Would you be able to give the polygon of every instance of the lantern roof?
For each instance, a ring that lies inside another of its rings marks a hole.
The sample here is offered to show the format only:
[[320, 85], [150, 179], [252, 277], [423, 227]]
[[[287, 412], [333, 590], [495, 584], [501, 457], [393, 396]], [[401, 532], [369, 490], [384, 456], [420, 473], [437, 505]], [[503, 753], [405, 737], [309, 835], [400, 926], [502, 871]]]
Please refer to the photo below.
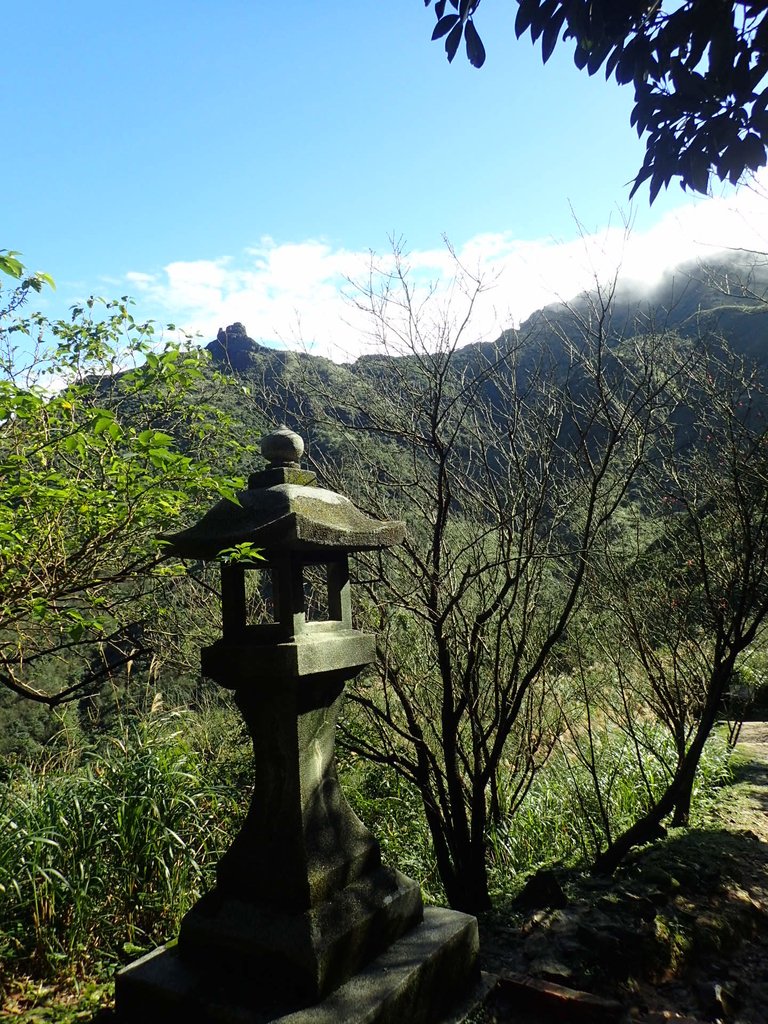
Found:
[[333, 491], [317, 486], [315, 474], [302, 470], [298, 463], [304, 448], [301, 437], [284, 426], [262, 438], [261, 449], [269, 464], [266, 470], [251, 475], [248, 488], [238, 492], [238, 503], [227, 499], [220, 500], [192, 526], [179, 532], [161, 534], [168, 553], [182, 558], [213, 559], [223, 550], [244, 543], [251, 543], [266, 552], [299, 551], [318, 555], [379, 549], [401, 543], [405, 535], [405, 524], [398, 521], [382, 521], [371, 518], [356, 507], [350, 499]]

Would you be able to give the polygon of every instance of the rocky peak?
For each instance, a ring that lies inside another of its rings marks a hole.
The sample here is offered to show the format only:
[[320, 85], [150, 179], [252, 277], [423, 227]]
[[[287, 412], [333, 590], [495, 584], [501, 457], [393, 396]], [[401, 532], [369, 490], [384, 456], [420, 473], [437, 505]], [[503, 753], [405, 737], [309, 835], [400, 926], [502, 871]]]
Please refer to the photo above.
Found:
[[265, 351], [265, 347], [256, 342], [248, 336], [245, 326], [239, 321], [227, 327], [219, 329], [216, 340], [209, 343], [206, 347], [215, 362], [224, 363], [227, 367], [237, 371], [245, 371], [250, 365], [253, 357], [257, 352]]

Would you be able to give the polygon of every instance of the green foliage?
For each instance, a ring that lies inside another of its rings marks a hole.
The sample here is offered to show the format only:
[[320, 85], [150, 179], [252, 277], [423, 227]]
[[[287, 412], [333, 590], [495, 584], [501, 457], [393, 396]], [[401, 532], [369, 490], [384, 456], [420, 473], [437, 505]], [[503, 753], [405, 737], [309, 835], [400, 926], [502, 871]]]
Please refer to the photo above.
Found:
[[433, 846], [417, 790], [392, 770], [355, 756], [342, 753], [340, 757], [339, 774], [344, 792], [354, 810], [376, 837], [381, 846], [383, 860], [419, 882], [424, 897], [428, 902], [441, 903], [446, 900], [436, 863]]
[[[744, 574], [729, 549], [740, 545], [728, 521], [751, 521], [763, 539], [761, 503], [753, 501], [739, 512], [698, 515], [711, 495], [731, 493], [723, 472], [738, 423], [739, 388], [764, 407], [761, 389], [738, 362], [709, 356], [700, 345], [667, 331], [652, 331], [635, 306], [615, 308], [610, 288], [533, 319], [529, 338], [511, 331], [492, 344], [463, 345], [483, 284], [458, 268], [451, 300], [418, 290], [404, 254], [396, 245], [392, 260], [373, 266], [353, 301], [367, 316], [381, 352], [343, 368], [297, 356], [293, 364], [250, 346], [241, 377], [310, 441], [309, 454], [322, 480], [379, 518], [401, 518], [409, 524], [405, 543], [390, 552], [357, 557], [355, 597], [359, 623], [379, 636], [375, 681], [363, 675], [349, 689], [354, 708], [342, 723], [342, 743], [395, 773], [421, 793], [446, 894], [454, 905], [476, 910], [484, 904], [486, 836], [523, 797], [574, 710], [559, 703], [558, 688], [574, 666], [623, 659], [608, 692], [584, 695], [599, 714], [591, 725], [577, 707], [571, 721], [587, 766], [597, 793], [612, 780], [604, 770], [603, 730], [609, 722], [621, 730], [638, 768], [647, 753], [646, 796], [675, 774], [675, 763], [691, 768], [711, 722], [701, 719], [702, 705], [715, 699], [706, 666], [714, 661], [711, 637], [728, 630], [710, 582]], [[619, 789], [605, 793], [593, 849], [599, 850]], [[672, 760], [648, 738], [663, 731], [675, 741]], [[758, 424], [744, 422], [743, 453], [762, 435]], [[629, 642], [634, 611], [642, 634], [640, 643]], [[688, 515], [679, 514], [685, 489]], [[761, 616], [761, 603], [747, 603]]]
[[[5, 783], [0, 796], [0, 959], [4, 966], [0, 988], [13, 986], [20, 975], [46, 979], [101, 977], [143, 951], [173, 936], [186, 909], [213, 880], [212, 869], [240, 825], [251, 779], [250, 743], [235, 712], [224, 700], [205, 700], [196, 711], [164, 711], [157, 691], [150, 707], [115, 720], [113, 729], [88, 747], [78, 735], [72, 743], [60, 741], [56, 752], [27, 763], [6, 761]], [[492, 826], [489, 838], [492, 890], [499, 894], [515, 893], [526, 873], [548, 863], [584, 864], [588, 860], [594, 824], [588, 800], [590, 781], [561, 751], [536, 777], [521, 807]], [[416, 792], [393, 772], [349, 756], [340, 762], [340, 780], [354, 808], [381, 841], [384, 859], [420, 881], [427, 900], [444, 901], [428, 828]], [[605, 772], [619, 771], [620, 783], [612, 808], [614, 828], [633, 815], [643, 799], [643, 786], [616, 733], [604, 737]], [[718, 738], [707, 747], [701, 777], [702, 797], [727, 779], [726, 747]]]
[[[176, 525], [187, 509], [208, 505], [216, 495], [234, 499], [240, 480], [231, 474], [241, 463], [244, 449], [230, 427], [230, 418], [211, 401], [211, 389], [226, 390], [226, 382], [211, 372], [207, 354], [196, 347], [163, 340], [152, 323], [137, 323], [126, 299], [108, 302], [93, 299], [72, 310], [71, 320], [50, 321], [40, 314], [0, 322], [0, 549], [0, 681], [26, 696], [54, 702], [74, 695], [116, 664], [127, 663], [148, 646], [147, 623], [157, 621], [156, 607], [163, 604], [163, 587], [186, 570], [165, 562], [155, 536], [163, 529]], [[60, 686], [41, 686], [39, 667], [56, 656], [65, 677], [78, 655], [83, 665], [79, 677]]]
[[332, 395], [307, 373], [309, 393], [325, 396], [326, 424], [335, 420], [355, 458], [342, 474], [323, 464], [324, 475], [380, 518], [399, 517], [409, 524], [404, 544], [387, 553], [358, 559], [363, 622], [379, 635], [377, 680], [350, 687], [357, 716], [347, 718], [343, 740], [351, 749], [395, 770], [421, 793], [447, 897], [454, 907], [475, 912], [487, 906], [486, 845], [489, 824], [500, 819], [503, 787], [518, 802], [550, 751], [563, 724], [551, 691], [570, 656], [569, 623], [585, 600], [593, 559], [614, 543], [631, 508], [634, 481], [672, 407], [667, 339], [653, 336], [623, 347], [608, 338], [605, 315], [576, 322], [578, 338], [565, 337], [538, 353], [514, 335], [467, 351], [460, 343], [483, 285], [458, 268], [453, 295], [461, 295], [460, 310], [419, 293], [412, 283], [406, 257], [396, 249], [391, 269], [375, 270], [358, 298], [382, 344], [383, 358], [360, 361], [357, 390]]
[[764, 641], [754, 645], [739, 661], [730, 683], [724, 710], [725, 717], [738, 721], [742, 719], [763, 719], [768, 713], [768, 653]]
[[[625, 733], [616, 729], [604, 729], [595, 735], [596, 756], [594, 770], [577, 757], [568, 742], [561, 744], [534, 780], [523, 802], [513, 815], [504, 817], [492, 829], [489, 836], [492, 887], [497, 894], [512, 891], [519, 885], [518, 877], [544, 866], [563, 864], [586, 867], [611, 835], [618, 834], [633, 824], [646, 810], [650, 801], [661, 793], [669, 780], [666, 766], [673, 753], [669, 735], [658, 727], [648, 726], [648, 745], [640, 762], [632, 753]], [[695, 792], [694, 823], [714, 792], [730, 781], [730, 752], [724, 737], [717, 733], [710, 738], [703, 755]]]
[[[705, 737], [700, 706], [717, 698], [703, 670], [741, 657], [766, 614], [764, 436], [735, 411], [738, 388], [760, 394], [737, 368], [705, 381], [707, 363], [669, 337], [617, 338], [608, 331], [609, 310], [579, 311], [574, 328], [537, 361], [518, 337], [461, 350], [451, 317], [436, 320], [439, 342], [426, 341], [404, 277], [386, 282], [385, 301], [402, 296], [399, 321], [386, 321], [386, 304], [369, 295], [384, 341], [395, 339], [391, 358], [361, 360], [355, 369], [254, 351], [247, 386], [222, 390], [199, 351], [157, 343], [152, 325], [136, 324], [125, 302], [78, 307], [69, 323], [32, 316], [4, 328], [0, 462], [9, 486], [0, 499], [0, 648], [8, 685], [54, 703], [126, 668], [122, 685], [130, 689], [134, 661], [150, 649], [173, 659], [180, 686], [187, 654], [213, 626], [206, 573], [164, 562], [153, 535], [218, 495], [233, 496], [233, 482], [220, 474], [244, 456], [231, 430], [238, 418], [256, 435], [265, 415], [257, 389], [278, 418], [289, 409], [329, 482], [376, 515], [409, 520], [408, 540], [384, 562], [376, 554], [359, 558], [356, 592], [360, 622], [379, 633], [377, 680], [360, 679], [343, 726], [351, 753], [341, 770], [355, 806], [379, 835], [387, 858], [420, 880], [429, 896], [483, 906], [489, 889], [508, 892], [520, 874], [542, 863], [590, 859], [655, 805], [689, 750], [693, 729]], [[7, 958], [40, 971], [120, 959], [172, 932], [236, 814], [230, 795], [244, 788], [248, 773], [219, 718], [185, 716], [186, 738], [153, 700], [140, 717], [117, 715], [92, 705], [29, 723], [48, 756], [31, 770], [19, 764], [33, 747], [7, 735], [0, 877], [10, 910], [1, 927]], [[250, 563], [258, 553], [243, 544], [221, 555]], [[710, 743], [697, 778], [709, 783]], [[94, 746], [91, 736], [109, 730], [111, 738]]]
[[234, 546], [223, 549], [219, 552], [219, 557], [221, 561], [228, 563], [237, 563], [249, 565], [254, 562], [263, 561], [263, 556], [260, 550], [252, 542], [241, 542]]
[[0, 272], [20, 282], [20, 287], [24, 290], [32, 289], [37, 292], [41, 291], [44, 285], [55, 288], [54, 282], [51, 276], [42, 272], [36, 272], [24, 278], [25, 267], [18, 258], [22, 253], [12, 250], [0, 249]]
[[8, 276], [16, 279], [20, 279], [23, 273], [23, 264], [15, 257], [22, 255], [17, 251], [16, 250], [0, 250], [0, 271]]

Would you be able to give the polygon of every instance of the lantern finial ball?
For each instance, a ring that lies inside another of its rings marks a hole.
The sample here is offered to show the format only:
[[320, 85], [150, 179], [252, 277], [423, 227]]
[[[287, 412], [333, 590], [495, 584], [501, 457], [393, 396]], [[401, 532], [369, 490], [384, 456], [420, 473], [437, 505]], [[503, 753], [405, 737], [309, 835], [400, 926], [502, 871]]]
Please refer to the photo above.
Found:
[[300, 459], [304, 451], [304, 442], [300, 436], [285, 425], [281, 425], [280, 427], [262, 437], [260, 445], [262, 454], [269, 462], [271, 466], [294, 466], [298, 467]]

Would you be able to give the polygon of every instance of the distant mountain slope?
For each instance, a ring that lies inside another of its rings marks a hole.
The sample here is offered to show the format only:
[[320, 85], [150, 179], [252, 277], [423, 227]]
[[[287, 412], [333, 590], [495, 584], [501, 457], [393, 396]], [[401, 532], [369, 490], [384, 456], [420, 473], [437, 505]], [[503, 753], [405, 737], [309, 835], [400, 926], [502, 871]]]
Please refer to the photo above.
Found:
[[[718, 254], [705, 264], [698, 261], [686, 263], [666, 272], [657, 284], [639, 293], [637, 284], [619, 282], [613, 295], [611, 322], [614, 333], [631, 335], [652, 331], [673, 331], [688, 339], [724, 337], [734, 351], [763, 361], [768, 353], [768, 255], [735, 252]], [[365, 355], [350, 363], [338, 364], [306, 354], [273, 349], [250, 338], [243, 324], [236, 323], [219, 330], [218, 337], [206, 346], [217, 365], [245, 375], [262, 374], [269, 368], [270, 375], [284, 376], [304, 360], [321, 361], [331, 366], [344, 367], [355, 376], [367, 376], [374, 364], [389, 357]], [[517, 340], [526, 340], [537, 349], [547, 343], [557, 348], [557, 336], [572, 336], [578, 331], [573, 319], [599, 309], [599, 300], [595, 292], [577, 296], [568, 302], [548, 305], [532, 314], [514, 335]], [[489, 351], [492, 346], [477, 343], [458, 350], [454, 358], [461, 369], [471, 363], [475, 354]]]
[[[238, 375], [245, 387], [235, 413], [254, 440], [269, 426], [283, 421], [300, 432], [315, 453], [338, 462], [345, 457], [344, 430], [354, 424], [371, 431], [381, 465], [390, 464], [404, 445], [400, 438], [377, 435], [371, 412], [382, 394], [404, 387], [410, 373], [419, 371], [415, 356], [364, 355], [353, 362], [338, 364], [317, 355], [269, 348], [249, 337], [243, 324], [236, 323], [219, 330], [217, 338], [207, 346], [218, 369]], [[683, 346], [701, 341], [717, 347], [723, 343], [747, 359], [768, 367], [768, 260], [737, 253], [721, 254], [706, 265], [690, 263], [667, 273], [654, 288], [639, 294], [636, 286], [619, 284], [614, 293], [606, 328], [611, 348], [621, 344], [621, 339], [649, 333], [672, 333]], [[601, 314], [600, 299], [594, 292], [537, 311], [516, 331], [504, 332], [496, 342], [472, 344], [456, 350], [450, 360], [449, 385], [457, 387], [462, 380], [484, 379], [477, 400], [494, 399], [495, 383], [487, 370], [501, 358], [498, 373], [511, 374], [512, 360], [505, 364], [505, 354], [515, 349], [518, 374], [531, 369], [543, 354], [562, 372], [566, 372], [568, 342], [578, 345], [586, 324], [594, 325]]]
[[[615, 334], [634, 335], [651, 331], [673, 331], [687, 339], [709, 341], [724, 339], [733, 351], [761, 363], [768, 362], [768, 255], [739, 252], [725, 253], [718, 254], [706, 263], [691, 261], [666, 272], [655, 286], [639, 292], [636, 284], [619, 282], [612, 297], [611, 325]], [[565, 304], [552, 304], [534, 313], [521, 327], [520, 332], [540, 344], [558, 334], [571, 337], [577, 329], [574, 322], [574, 314], [587, 317], [601, 305], [595, 292], [573, 298]]]

